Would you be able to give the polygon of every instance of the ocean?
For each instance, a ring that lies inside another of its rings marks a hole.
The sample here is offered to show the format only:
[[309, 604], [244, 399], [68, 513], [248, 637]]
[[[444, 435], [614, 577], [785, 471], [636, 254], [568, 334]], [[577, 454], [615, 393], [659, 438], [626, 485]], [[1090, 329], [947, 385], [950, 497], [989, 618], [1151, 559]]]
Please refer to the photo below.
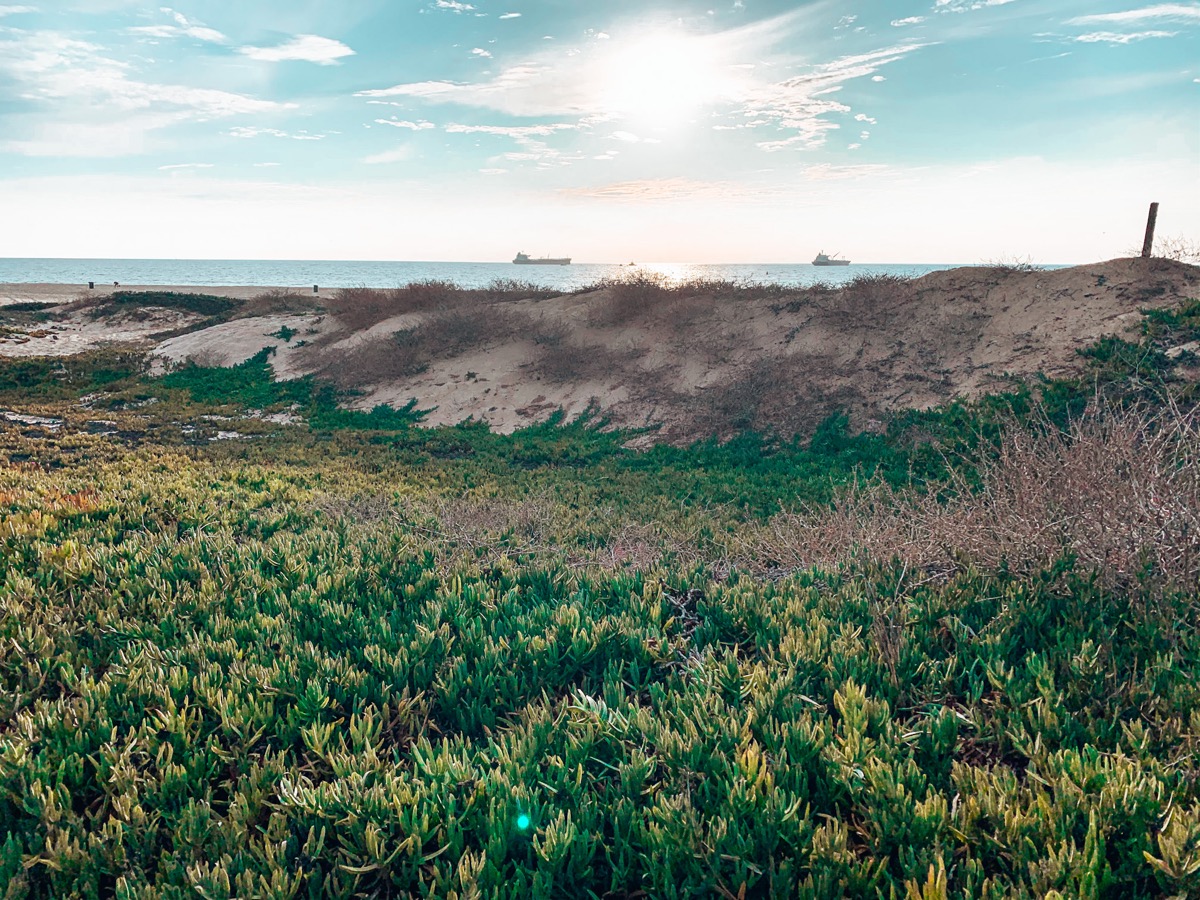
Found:
[[819, 283], [838, 285], [863, 274], [884, 274], [913, 277], [963, 264], [854, 264], [844, 267], [817, 267], [807, 263], [717, 264], [624, 264], [579, 263], [566, 266], [528, 266], [509, 263], [465, 262], [211, 260], [0, 258], [0, 283], [105, 284], [203, 286], [251, 286], [309, 288], [313, 285], [331, 288], [363, 286], [385, 288], [430, 280], [451, 282], [465, 288], [483, 287], [497, 280], [517, 280], [568, 292], [603, 280], [625, 277], [637, 271], [660, 273], [671, 281], [698, 279], [803, 286]]

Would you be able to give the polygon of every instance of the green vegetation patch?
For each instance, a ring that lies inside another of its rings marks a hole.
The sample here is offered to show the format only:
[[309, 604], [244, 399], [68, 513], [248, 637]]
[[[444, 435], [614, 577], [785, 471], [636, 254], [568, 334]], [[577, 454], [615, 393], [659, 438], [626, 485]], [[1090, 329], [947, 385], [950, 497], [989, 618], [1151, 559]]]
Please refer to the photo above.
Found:
[[[421, 430], [415, 405], [351, 412], [327, 383], [272, 380], [269, 349], [231, 369], [191, 366], [151, 379], [138, 353], [0, 361], [0, 401], [55, 420], [0, 421], [0, 888], [11, 897], [611, 897], [1138, 898], [1191, 896], [1200, 874], [1200, 479], [1186, 373], [1154, 357], [1192, 338], [1198, 307], [1149, 318], [1141, 341], [1092, 347], [1093, 377], [894, 415], [878, 433], [855, 433], [844, 415], [829, 416], [806, 442], [752, 434], [637, 452], [594, 411], [498, 436], [478, 422]], [[307, 423], [184, 445], [178, 435], [204, 421], [251, 433], [252, 411], [289, 409]]]
[[104, 298], [103, 303], [96, 308], [95, 314], [100, 316], [111, 315], [129, 308], [157, 307], [180, 310], [210, 317], [223, 316], [241, 307], [241, 301], [228, 298], [202, 294], [159, 291], [116, 291]]

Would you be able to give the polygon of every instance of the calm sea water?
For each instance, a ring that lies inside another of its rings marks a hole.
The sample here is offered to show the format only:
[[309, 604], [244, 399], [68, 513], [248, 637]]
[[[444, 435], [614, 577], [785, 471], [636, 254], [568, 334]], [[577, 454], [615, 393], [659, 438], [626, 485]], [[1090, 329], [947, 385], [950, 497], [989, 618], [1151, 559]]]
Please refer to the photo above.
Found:
[[846, 267], [816, 267], [809, 264], [642, 264], [638, 266], [582, 263], [565, 266], [520, 266], [508, 263], [358, 261], [34, 259], [0, 258], [0, 283], [110, 284], [115, 281], [128, 285], [241, 286], [309, 287], [315, 284], [330, 288], [364, 286], [386, 288], [427, 280], [447, 281], [466, 288], [481, 287], [499, 279], [514, 279], [555, 289], [572, 290], [609, 278], [620, 278], [638, 270], [657, 272], [672, 280], [705, 279], [806, 286], [818, 282], [837, 285], [859, 275], [880, 273], [915, 277], [960, 264], [912, 265], [856, 263]]

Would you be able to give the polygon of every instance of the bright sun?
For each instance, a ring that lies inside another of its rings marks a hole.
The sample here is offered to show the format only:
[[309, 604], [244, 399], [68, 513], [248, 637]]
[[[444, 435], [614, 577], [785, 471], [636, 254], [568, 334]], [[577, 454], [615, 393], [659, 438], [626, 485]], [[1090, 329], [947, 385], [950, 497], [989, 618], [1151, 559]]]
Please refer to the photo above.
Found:
[[600, 74], [606, 105], [615, 112], [632, 120], [663, 125], [676, 124], [687, 119], [728, 92], [730, 84], [728, 69], [711, 43], [703, 38], [666, 33], [643, 35], [630, 42], [616, 43], [604, 57]]

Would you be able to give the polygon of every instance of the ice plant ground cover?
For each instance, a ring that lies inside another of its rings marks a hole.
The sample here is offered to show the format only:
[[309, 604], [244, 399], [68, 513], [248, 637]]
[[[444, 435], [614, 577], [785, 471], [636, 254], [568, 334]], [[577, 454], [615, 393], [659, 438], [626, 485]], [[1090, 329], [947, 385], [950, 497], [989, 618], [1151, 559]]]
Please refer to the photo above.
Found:
[[135, 353], [0, 362], [0, 486], [0, 890], [8, 897], [697, 897], [1189, 897], [1200, 884], [1200, 539], [1194, 358], [1163, 352], [1200, 337], [1200, 303], [1148, 317], [1141, 342], [1107, 341], [1089, 350], [1092, 377], [894, 417], [880, 434], [854, 434], [835, 416], [803, 443], [756, 436], [633, 452], [596, 422], [541, 425], [504, 437], [476, 425], [420, 430], [417, 409], [346, 412], [319, 382], [272, 383], [265, 354], [231, 371], [190, 367], [153, 379]]

